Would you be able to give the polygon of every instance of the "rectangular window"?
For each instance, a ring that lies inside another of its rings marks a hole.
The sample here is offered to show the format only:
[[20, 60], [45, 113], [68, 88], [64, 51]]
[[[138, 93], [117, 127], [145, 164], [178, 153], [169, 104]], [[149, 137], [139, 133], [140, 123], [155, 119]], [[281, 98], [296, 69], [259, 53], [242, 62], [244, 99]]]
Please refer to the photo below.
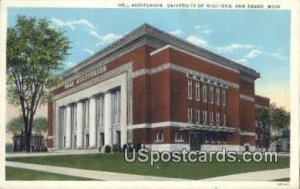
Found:
[[213, 104], [214, 100], [213, 86], [210, 86], [209, 92], [210, 96], [209, 94], [210, 98], [210, 103]]
[[96, 122], [97, 126], [102, 127], [103, 127], [104, 123], [104, 96], [102, 95], [103, 96], [99, 96], [96, 101]]
[[188, 99], [190, 99], [191, 101], [192, 97], [192, 80], [188, 80]]
[[214, 115], [213, 112], [210, 112], [210, 117], [209, 115], [210, 119], [209, 121], [210, 125], [214, 125], [213, 124]]
[[200, 83], [198, 82], [196, 82], [195, 92], [196, 100], [199, 101], [200, 99]]
[[196, 123], [200, 124], [201, 118], [200, 110], [198, 109], [196, 113]]
[[193, 117], [192, 108], [188, 108], [188, 122], [191, 123], [193, 119]]
[[218, 111], [216, 114], [216, 125], [219, 126], [220, 124], [220, 113]]
[[227, 114], [223, 113], [223, 126], [226, 126], [226, 115]]
[[222, 102], [223, 106], [226, 106], [226, 89], [222, 89]]
[[183, 134], [180, 132], [175, 132], [175, 134], [174, 141], [177, 142], [183, 142], [184, 141], [183, 138]]
[[220, 88], [216, 88], [216, 104], [219, 105], [220, 103]]
[[204, 84], [202, 86], [202, 91], [203, 95], [202, 93], [203, 101], [203, 102], [207, 102], [207, 86], [208, 85]]
[[89, 101], [87, 100], [86, 99], [83, 103], [83, 128], [88, 128], [89, 124]]
[[155, 131], [155, 142], [163, 142], [164, 140], [163, 133], [162, 129], [161, 131]]
[[205, 109], [203, 112], [203, 124], [207, 124], [207, 111]]

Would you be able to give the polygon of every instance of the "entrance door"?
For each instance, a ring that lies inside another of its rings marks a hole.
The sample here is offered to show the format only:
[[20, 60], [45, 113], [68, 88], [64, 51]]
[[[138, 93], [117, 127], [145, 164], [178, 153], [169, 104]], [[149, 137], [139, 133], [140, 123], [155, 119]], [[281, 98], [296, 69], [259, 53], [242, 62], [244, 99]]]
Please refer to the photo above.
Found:
[[89, 134], [87, 134], [86, 137], [86, 148], [90, 147], [89, 146]]
[[198, 132], [190, 132], [190, 149], [194, 151], [199, 151], [201, 150], [202, 138], [202, 133]]

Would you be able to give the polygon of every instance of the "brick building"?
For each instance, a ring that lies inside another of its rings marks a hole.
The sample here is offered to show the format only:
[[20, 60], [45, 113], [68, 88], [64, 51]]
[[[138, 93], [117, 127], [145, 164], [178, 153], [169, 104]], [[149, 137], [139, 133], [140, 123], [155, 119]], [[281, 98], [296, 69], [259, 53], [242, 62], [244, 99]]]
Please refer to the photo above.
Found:
[[179, 38], [146, 24], [144, 24], [94, 55], [68, 70], [63, 75], [63, 83], [52, 90], [54, 97], [48, 108], [48, 148], [61, 149], [95, 148], [106, 145], [121, 145], [129, 143], [135, 144], [140, 143], [153, 150], [179, 150], [185, 148], [193, 150], [219, 150], [223, 148], [240, 151], [247, 150], [256, 150], [256, 130], [255, 123], [256, 107], [269, 106], [269, 99], [255, 95], [255, 80], [261, 76], [256, 71], [201, 48]]

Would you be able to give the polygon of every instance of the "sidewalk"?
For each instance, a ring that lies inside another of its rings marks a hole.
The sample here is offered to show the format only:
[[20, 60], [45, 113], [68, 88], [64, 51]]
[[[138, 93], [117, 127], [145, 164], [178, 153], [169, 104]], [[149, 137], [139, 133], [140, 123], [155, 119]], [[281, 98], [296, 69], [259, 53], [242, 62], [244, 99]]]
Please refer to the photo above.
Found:
[[43, 156], [52, 156], [67, 155], [71, 155], [88, 154], [94, 154], [99, 153], [98, 150], [94, 149], [95, 150], [63, 150], [48, 152], [29, 152], [31, 153], [22, 152], [6, 153], [6, 157], [8, 158], [19, 157], [26, 157]]
[[97, 171], [80, 169], [61, 167], [56, 166], [52, 166], [33, 164], [14, 162], [10, 161], [6, 161], [6, 166], [11, 167], [26, 169], [34, 170], [53, 173], [66, 175], [71, 176], [86, 178], [97, 180], [118, 181], [177, 181], [184, 180], [186, 179], [181, 179], [162, 177], [150, 176], [138, 175], [122, 173], [118, 173], [102, 171]]
[[[124, 181], [188, 181], [188, 179], [182, 179], [152, 176], [140, 175], [129, 174], [123, 173], [118, 173], [103, 171], [99, 171], [79, 169], [63, 167], [43, 165], [23, 163], [18, 162], [6, 161], [6, 166], [27, 169], [40, 171], [53, 173], [66, 175], [71, 176], [87, 178], [95, 180]], [[285, 178], [289, 178], [289, 167], [284, 169], [268, 170], [255, 172], [251, 172], [231, 175], [203, 179], [200, 181], [268, 181], [280, 179]]]

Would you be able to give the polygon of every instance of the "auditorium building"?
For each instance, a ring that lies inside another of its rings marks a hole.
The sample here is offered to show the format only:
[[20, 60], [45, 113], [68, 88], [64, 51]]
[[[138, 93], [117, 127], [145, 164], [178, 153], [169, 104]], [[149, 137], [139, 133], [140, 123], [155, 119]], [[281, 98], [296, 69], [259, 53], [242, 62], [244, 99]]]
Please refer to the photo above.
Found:
[[265, 137], [256, 127], [255, 117], [258, 110], [269, 106], [269, 99], [255, 95], [255, 80], [260, 78], [260, 74], [254, 70], [199, 47], [168, 33], [147, 24], [144, 24], [84, 61], [66, 71], [62, 76], [63, 82], [58, 86], [52, 89], [53, 99], [48, 105], [48, 148], [55, 150], [76, 149], [95, 149], [108, 145], [140, 144], [151, 150], [164, 150], [173, 151], [185, 148], [189, 150], [222, 150], [222, 148], [239, 151], [263, 149], [265, 145], [259, 137]]

